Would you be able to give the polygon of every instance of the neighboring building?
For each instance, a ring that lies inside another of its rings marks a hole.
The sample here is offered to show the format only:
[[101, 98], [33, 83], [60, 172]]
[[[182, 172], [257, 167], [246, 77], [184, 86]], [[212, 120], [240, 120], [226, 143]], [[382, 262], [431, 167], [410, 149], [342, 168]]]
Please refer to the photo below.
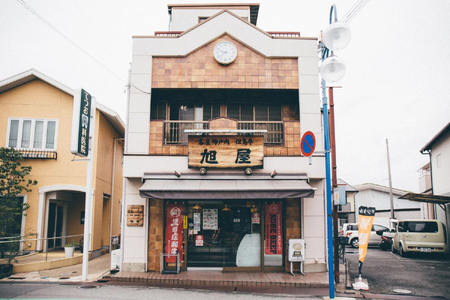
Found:
[[[207, 4], [201, 5], [169, 5], [172, 32], [158, 32], [153, 36], [133, 36], [130, 97], [128, 105], [127, 128], [124, 162], [126, 222], [122, 236], [122, 271], [159, 271], [174, 267], [176, 254], [180, 252], [181, 270], [196, 268], [216, 268], [226, 271], [288, 271], [288, 239], [304, 239], [306, 243], [305, 256], [305, 271], [326, 271], [326, 224], [324, 192], [325, 162], [323, 147], [321, 103], [317, 56], [318, 38], [304, 38], [298, 33], [271, 33], [256, 27], [259, 4]], [[311, 158], [302, 156], [300, 145], [302, 135], [309, 130], [315, 134], [316, 150]], [[173, 254], [160, 264], [161, 257], [164, 253]]]
[[[82, 235], [84, 231], [84, 221], [87, 161], [78, 161], [70, 151], [74, 94], [73, 90], [35, 70], [30, 70], [0, 82], [0, 147], [13, 147], [22, 152], [24, 159], [21, 165], [32, 166], [32, 171], [28, 178], [38, 181], [38, 185], [33, 187], [31, 192], [20, 197], [31, 206], [23, 217], [20, 235], [36, 238], [28, 234], [36, 234], [39, 241], [24, 245], [24, 252], [45, 251], [63, 247], [66, 239], [47, 239], [71, 235]], [[116, 113], [97, 103], [95, 118], [94, 154], [93, 159], [94, 164], [92, 185], [93, 193], [93, 212], [91, 250], [98, 256], [103, 248], [110, 249], [112, 236], [118, 236], [120, 232], [120, 201], [122, 194], [122, 166], [123, 140], [125, 129], [124, 123]], [[82, 236], [77, 236], [76, 241], [80, 240]]]
[[358, 192], [358, 190], [353, 187], [343, 180], [338, 178], [338, 187], [345, 187], [346, 195], [346, 202], [348, 202], [344, 205], [340, 205], [339, 204], [338, 209], [339, 229], [345, 223], [353, 223], [358, 222], [355, 216], [355, 196]]
[[[426, 203], [430, 203], [432, 205], [428, 205], [429, 211], [428, 215], [440, 220], [446, 225], [447, 241], [450, 241], [449, 223], [450, 221], [450, 141], [450, 121], [446, 126], [437, 133], [420, 151], [423, 154], [428, 154], [430, 159], [429, 168], [429, 176], [431, 185], [428, 185], [426, 190], [422, 191], [426, 196], [422, 194], [415, 195], [411, 195], [412, 199]], [[431, 190], [431, 194], [427, 193]]]
[[[364, 183], [366, 184], [354, 185], [358, 192], [355, 199], [356, 220], [358, 220], [358, 209], [360, 206], [375, 207], [376, 211], [374, 219], [374, 222], [388, 227], [391, 226], [390, 220], [391, 216], [390, 191], [389, 187], [384, 186], [371, 183]], [[399, 197], [409, 192], [408, 191], [392, 188], [393, 200], [394, 219], [402, 220], [403, 219], [417, 219], [422, 217], [421, 207], [420, 203], [403, 199], [399, 199]]]

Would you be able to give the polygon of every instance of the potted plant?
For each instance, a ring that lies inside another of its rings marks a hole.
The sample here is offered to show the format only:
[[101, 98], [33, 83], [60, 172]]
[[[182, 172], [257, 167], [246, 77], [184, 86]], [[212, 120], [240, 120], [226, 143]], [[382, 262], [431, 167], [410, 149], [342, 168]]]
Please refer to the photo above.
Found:
[[74, 255], [75, 246], [77, 245], [74, 241], [66, 243], [65, 248], [65, 252], [66, 258], [70, 258], [74, 256]]

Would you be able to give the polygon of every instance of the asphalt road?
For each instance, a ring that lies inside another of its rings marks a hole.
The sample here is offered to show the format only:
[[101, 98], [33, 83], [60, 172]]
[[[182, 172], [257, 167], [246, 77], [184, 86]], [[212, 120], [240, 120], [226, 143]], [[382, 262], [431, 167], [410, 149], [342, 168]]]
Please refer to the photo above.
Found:
[[[369, 288], [369, 293], [391, 295], [398, 294], [394, 291], [399, 290], [411, 291], [411, 295], [420, 296], [450, 298], [450, 258], [436, 255], [417, 254], [406, 257], [402, 257], [389, 251], [383, 251], [379, 248], [369, 247], [362, 269], [362, 278], [368, 280]], [[346, 250], [345, 258], [349, 261], [350, 277], [352, 283], [358, 276], [358, 250], [349, 246]]]

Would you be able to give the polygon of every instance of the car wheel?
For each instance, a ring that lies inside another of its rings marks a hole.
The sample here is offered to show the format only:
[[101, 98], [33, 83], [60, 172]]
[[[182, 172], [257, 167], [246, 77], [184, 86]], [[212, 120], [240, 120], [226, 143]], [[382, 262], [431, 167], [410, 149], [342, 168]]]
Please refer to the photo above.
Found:
[[399, 245], [399, 253], [401, 257], [406, 257], [406, 253], [403, 249], [402, 245], [400, 243]]
[[351, 240], [351, 244], [353, 246], [351, 247], [358, 248], [359, 244], [358, 240], [359, 239], [355, 238]]

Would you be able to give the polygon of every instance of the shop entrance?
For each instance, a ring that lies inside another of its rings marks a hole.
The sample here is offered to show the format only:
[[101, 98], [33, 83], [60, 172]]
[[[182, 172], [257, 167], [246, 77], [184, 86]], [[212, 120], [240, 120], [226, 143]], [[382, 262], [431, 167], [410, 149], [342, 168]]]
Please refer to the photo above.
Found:
[[238, 200], [228, 201], [224, 200], [222, 201], [189, 201], [187, 213], [188, 219], [187, 246], [187, 268], [200, 267], [216, 268], [233, 267], [261, 267], [261, 204], [256, 201], [250, 201]]

